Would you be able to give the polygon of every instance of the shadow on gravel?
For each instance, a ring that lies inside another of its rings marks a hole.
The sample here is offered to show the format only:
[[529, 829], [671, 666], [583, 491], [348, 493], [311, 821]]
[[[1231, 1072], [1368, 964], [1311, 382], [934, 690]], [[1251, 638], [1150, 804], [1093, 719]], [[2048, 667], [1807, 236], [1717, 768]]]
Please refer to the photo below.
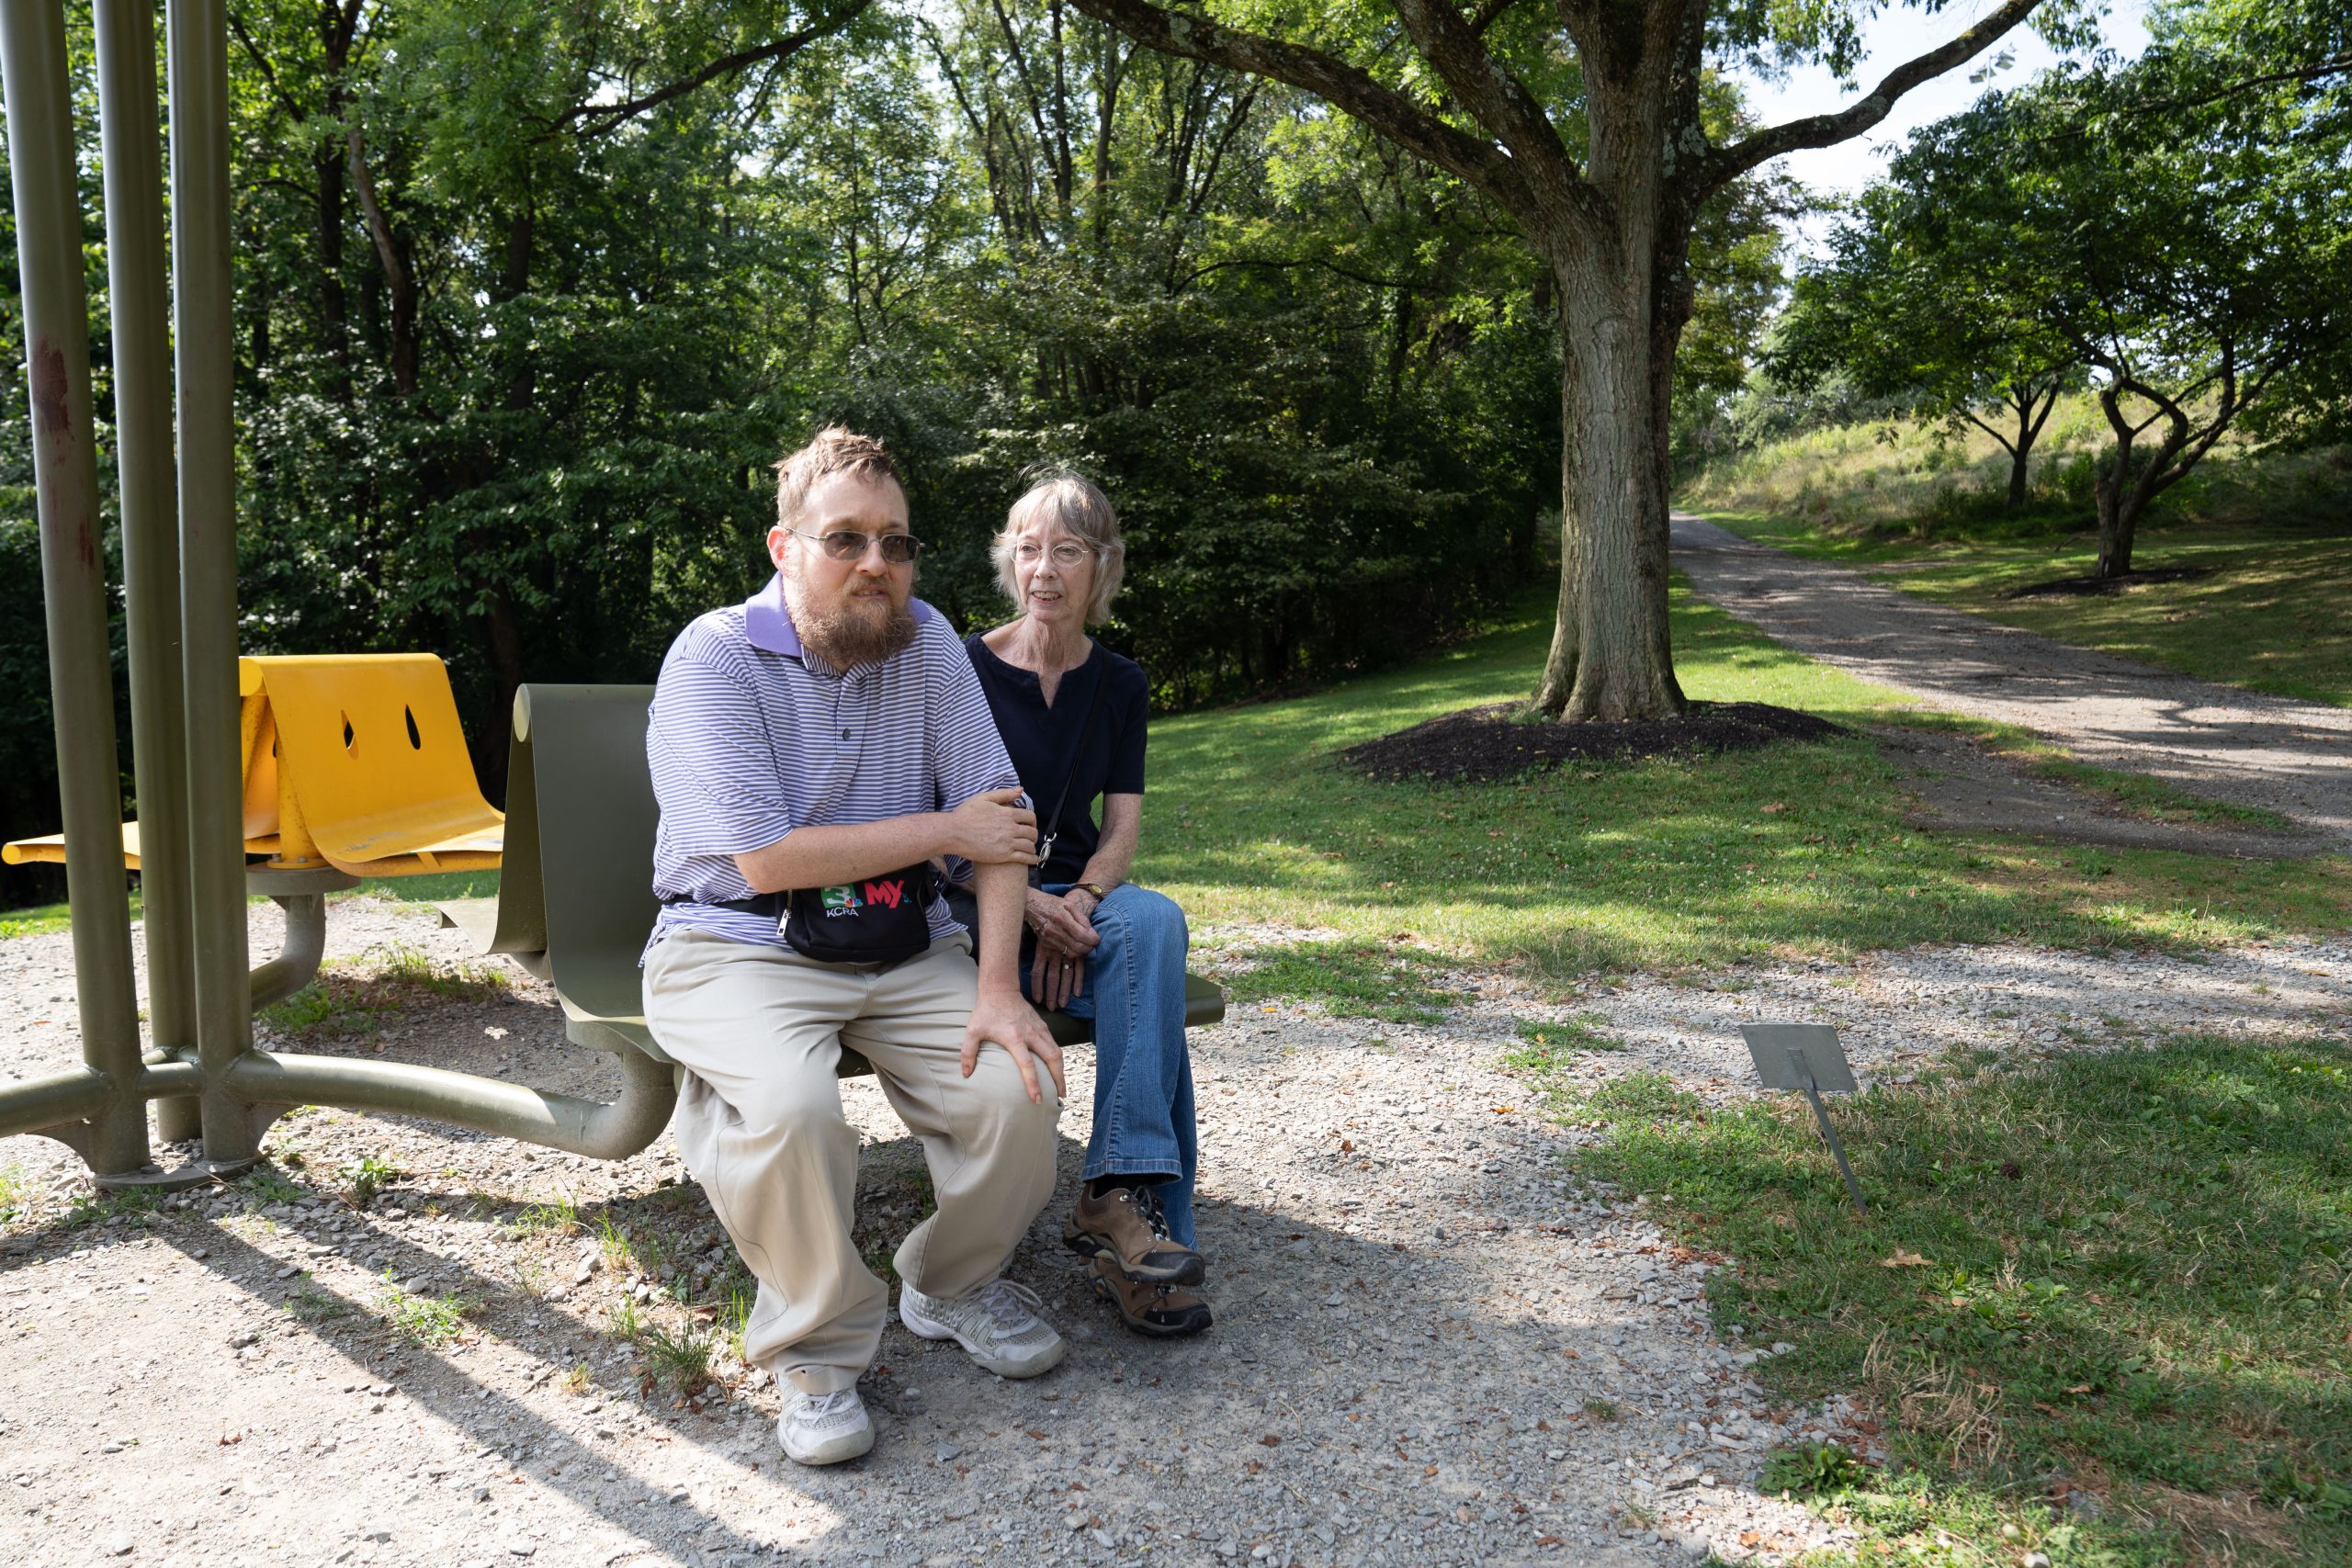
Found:
[[[1200, 1216], [1218, 1325], [1206, 1336], [1168, 1343], [1130, 1336], [1088, 1292], [1083, 1269], [1058, 1240], [1084, 1150], [1068, 1135], [1059, 1140], [1060, 1184], [1008, 1271], [1038, 1291], [1073, 1348], [1062, 1370], [1029, 1383], [1002, 1383], [894, 1325], [863, 1388], [879, 1431], [872, 1457], [831, 1471], [801, 1471], [746, 1439], [742, 1408], [720, 1399], [708, 1416], [614, 1359], [620, 1337], [475, 1265], [380, 1228], [357, 1248], [382, 1292], [297, 1273], [217, 1219], [173, 1214], [75, 1235], [54, 1228], [17, 1236], [0, 1270], [54, 1258], [69, 1245], [153, 1235], [341, 1357], [366, 1383], [391, 1385], [416, 1412], [503, 1456], [498, 1475], [528, 1477], [658, 1552], [717, 1564], [735, 1554], [864, 1552], [877, 1495], [914, 1506], [936, 1523], [888, 1549], [910, 1561], [932, 1555], [963, 1530], [1009, 1522], [1066, 1546], [1073, 1528], [1117, 1545], [1082, 1558], [1211, 1562], [1220, 1542], [1248, 1557], [1253, 1541], [1295, 1536], [1302, 1507], [1325, 1528], [1359, 1529], [1363, 1499], [1417, 1498], [1406, 1515], [1453, 1556], [1518, 1562], [1558, 1547], [1543, 1517], [1565, 1497], [1551, 1445], [1578, 1445], [1580, 1427], [1615, 1455], [1614, 1434], [1584, 1409], [1587, 1360], [1524, 1301], [1510, 1304], [1503, 1235], [1536, 1230], [1490, 1220], [1472, 1198], [1415, 1200], [1392, 1190], [1390, 1160], [1346, 1159], [1343, 1212], [1412, 1233], [1410, 1242], [1352, 1235], [1284, 1213], [1280, 1198], [1205, 1200]], [[411, 1299], [463, 1303], [464, 1333], [493, 1337], [542, 1364], [529, 1386], [585, 1368], [580, 1394], [624, 1416], [568, 1423], [533, 1407], [495, 1368], [476, 1371], [394, 1328], [390, 1280], [426, 1281]], [[649, 1472], [644, 1455], [599, 1450], [599, 1426], [699, 1450], [687, 1468], [758, 1470], [782, 1492], [840, 1517], [824, 1533], [789, 1542], [726, 1517], [725, 1506]], [[578, 1206], [562, 1253], [622, 1226], [651, 1256], [692, 1257], [710, 1218], [697, 1186], [688, 1182]], [[868, 1144], [862, 1157], [859, 1237], [878, 1264], [921, 1211], [922, 1149], [912, 1136]], [[1226, 1493], [1214, 1539], [1190, 1539], [1191, 1518], [1158, 1501], [1204, 1486]], [[412, 1180], [386, 1191], [402, 1204], [462, 1212], [469, 1195]], [[1585, 1356], [1637, 1312], [1630, 1301], [1576, 1338]], [[308, 1216], [271, 1214], [294, 1241], [328, 1240]], [[527, 1227], [535, 1206], [507, 1201], [481, 1216]], [[275, 1173], [302, 1199], [330, 1194]], [[1340, 1561], [1350, 1553], [1316, 1551], [1292, 1561]], [[279, 1479], [300, 1487], [299, 1458]]]

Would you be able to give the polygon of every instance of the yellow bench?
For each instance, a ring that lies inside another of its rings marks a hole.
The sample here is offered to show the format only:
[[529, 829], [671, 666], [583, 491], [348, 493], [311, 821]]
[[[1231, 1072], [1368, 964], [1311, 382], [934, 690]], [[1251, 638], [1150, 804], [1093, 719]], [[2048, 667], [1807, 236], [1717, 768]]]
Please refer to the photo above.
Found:
[[[479, 794], [444, 661], [430, 654], [250, 656], [240, 660], [245, 851], [277, 871], [330, 868], [352, 876], [396, 876], [500, 867], [505, 818]], [[6, 864], [64, 861], [62, 834], [8, 842], [0, 852]], [[125, 867], [139, 868], [137, 823], [123, 824]]]

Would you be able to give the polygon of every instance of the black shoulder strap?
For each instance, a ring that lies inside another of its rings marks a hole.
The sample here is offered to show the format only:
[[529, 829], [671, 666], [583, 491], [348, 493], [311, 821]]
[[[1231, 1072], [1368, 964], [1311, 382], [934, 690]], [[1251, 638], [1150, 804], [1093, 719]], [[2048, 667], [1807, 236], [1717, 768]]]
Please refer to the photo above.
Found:
[[[1038, 863], [1042, 866], [1049, 855], [1053, 842], [1058, 837], [1062, 817], [1089, 735], [1100, 708], [1103, 688], [1107, 682], [1108, 667], [1106, 660], [1104, 668], [1097, 673], [1086, 716], [1080, 728], [1069, 767], [1053, 810], [1046, 819], [1049, 825], [1040, 842]], [[1098, 643], [1096, 657], [1102, 651]]]

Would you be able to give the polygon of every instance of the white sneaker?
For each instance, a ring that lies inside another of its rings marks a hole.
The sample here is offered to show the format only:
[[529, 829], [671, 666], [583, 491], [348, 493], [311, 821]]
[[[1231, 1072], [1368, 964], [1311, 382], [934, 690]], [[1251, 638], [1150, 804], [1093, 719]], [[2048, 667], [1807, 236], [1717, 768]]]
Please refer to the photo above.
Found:
[[1024, 1379], [1048, 1371], [1063, 1359], [1067, 1347], [1058, 1334], [1037, 1314], [1043, 1303], [1034, 1291], [1001, 1277], [959, 1299], [931, 1298], [910, 1286], [902, 1286], [899, 1314], [909, 1331], [931, 1340], [955, 1338], [983, 1370], [1007, 1379]]
[[786, 1386], [785, 1405], [777, 1425], [778, 1439], [786, 1456], [803, 1465], [819, 1466], [841, 1462], [866, 1454], [874, 1445], [875, 1432], [867, 1413], [854, 1387], [815, 1396]]

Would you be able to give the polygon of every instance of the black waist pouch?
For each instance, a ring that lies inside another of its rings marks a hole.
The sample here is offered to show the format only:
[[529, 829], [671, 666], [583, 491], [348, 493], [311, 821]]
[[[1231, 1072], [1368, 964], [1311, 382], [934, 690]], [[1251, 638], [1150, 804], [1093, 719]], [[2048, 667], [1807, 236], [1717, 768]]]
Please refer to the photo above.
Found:
[[926, 860], [878, 876], [828, 887], [795, 890], [789, 895], [781, 931], [789, 947], [805, 957], [820, 962], [866, 964], [896, 963], [924, 952], [931, 942], [927, 909], [934, 895], [933, 866]]

